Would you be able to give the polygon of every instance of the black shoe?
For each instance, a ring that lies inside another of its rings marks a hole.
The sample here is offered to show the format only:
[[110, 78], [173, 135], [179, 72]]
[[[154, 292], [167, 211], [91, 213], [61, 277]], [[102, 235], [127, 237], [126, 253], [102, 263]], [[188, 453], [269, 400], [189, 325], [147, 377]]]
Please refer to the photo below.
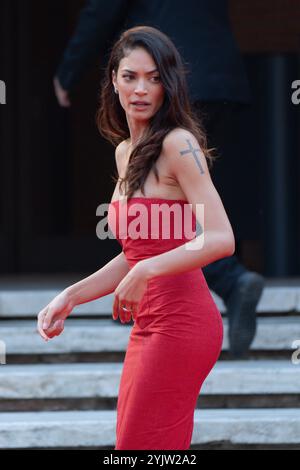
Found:
[[229, 335], [230, 353], [235, 358], [242, 358], [248, 350], [254, 338], [256, 331], [256, 308], [262, 293], [265, 282], [264, 277], [256, 273], [248, 271], [239, 276], [226, 303], [227, 311], [227, 315], [229, 323]]

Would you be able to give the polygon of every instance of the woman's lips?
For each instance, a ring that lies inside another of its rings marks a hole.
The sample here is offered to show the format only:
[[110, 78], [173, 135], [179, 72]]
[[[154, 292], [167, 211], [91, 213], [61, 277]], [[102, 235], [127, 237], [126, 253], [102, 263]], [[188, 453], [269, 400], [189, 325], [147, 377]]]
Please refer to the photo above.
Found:
[[141, 109], [143, 110], [148, 106], [150, 105], [148, 104], [137, 103], [133, 103], [131, 104], [137, 108], [137, 109]]

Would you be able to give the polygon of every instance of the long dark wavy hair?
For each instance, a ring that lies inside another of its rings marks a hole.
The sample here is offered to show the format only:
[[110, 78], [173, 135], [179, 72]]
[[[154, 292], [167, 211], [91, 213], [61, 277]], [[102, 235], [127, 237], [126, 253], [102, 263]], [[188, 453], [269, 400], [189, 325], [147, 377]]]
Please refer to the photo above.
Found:
[[113, 176], [115, 182], [120, 181], [120, 193], [123, 193], [122, 188], [124, 183], [126, 188], [124, 193], [128, 198], [132, 197], [135, 191], [139, 189], [144, 194], [144, 185], [149, 172], [152, 168], [158, 182], [159, 176], [155, 163], [161, 152], [163, 140], [172, 129], [179, 127], [190, 131], [198, 141], [210, 168], [215, 157], [212, 153], [215, 149], [208, 149], [206, 136], [199, 118], [192, 109], [189, 99], [186, 78], [187, 70], [179, 53], [174, 44], [169, 37], [156, 28], [148, 26], [136, 26], [123, 32], [112, 48], [101, 86], [100, 97], [100, 105], [96, 114], [96, 123], [100, 134], [116, 146], [122, 141], [130, 137], [130, 133], [125, 112], [119, 101], [119, 97], [114, 91], [112, 80], [112, 70], [117, 74], [121, 59], [129, 54], [133, 49], [142, 47], [152, 56], [160, 75], [160, 79], [165, 91], [163, 103], [157, 112], [150, 119], [146, 130], [138, 143], [131, 152], [124, 178]]

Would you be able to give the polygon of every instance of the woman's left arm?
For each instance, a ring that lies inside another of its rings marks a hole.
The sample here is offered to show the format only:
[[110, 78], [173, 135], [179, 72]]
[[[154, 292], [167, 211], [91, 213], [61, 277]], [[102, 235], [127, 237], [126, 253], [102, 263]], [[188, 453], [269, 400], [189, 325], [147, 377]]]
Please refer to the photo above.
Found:
[[235, 242], [232, 228], [219, 195], [211, 179], [205, 156], [202, 151], [197, 140], [191, 132], [183, 129], [175, 129], [165, 137], [162, 149], [169, 165], [170, 170], [183, 191], [202, 229], [202, 233], [193, 239], [176, 248], [153, 257], [141, 261], [147, 278], [171, 274], [175, 274], [203, 267], [223, 257], [231, 256], [235, 250]]

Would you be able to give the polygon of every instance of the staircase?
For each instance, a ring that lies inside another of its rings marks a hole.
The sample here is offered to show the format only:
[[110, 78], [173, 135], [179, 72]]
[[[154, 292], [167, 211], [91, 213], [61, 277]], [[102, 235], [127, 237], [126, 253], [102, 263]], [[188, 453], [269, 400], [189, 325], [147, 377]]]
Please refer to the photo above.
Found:
[[[116, 408], [119, 382], [128, 339], [132, 324], [124, 324], [112, 320], [111, 313], [113, 295], [76, 307], [65, 324], [65, 332], [46, 343], [36, 332], [36, 315], [60, 290], [83, 277], [46, 278], [35, 278], [1, 279], [0, 300], [0, 423], [0, 449], [81, 449], [113, 449], [115, 442]], [[232, 360], [228, 353], [227, 326], [226, 310], [220, 298], [212, 294], [223, 316], [224, 328], [224, 340], [221, 356], [203, 385], [194, 416], [194, 428], [191, 449], [300, 449], [300, 354], [295, 350], [300, 349], [300, 281], [296, 279], [268, 280], [257, 309], [258, 319], [257, 333], [248, 356], [245, 360]]]

